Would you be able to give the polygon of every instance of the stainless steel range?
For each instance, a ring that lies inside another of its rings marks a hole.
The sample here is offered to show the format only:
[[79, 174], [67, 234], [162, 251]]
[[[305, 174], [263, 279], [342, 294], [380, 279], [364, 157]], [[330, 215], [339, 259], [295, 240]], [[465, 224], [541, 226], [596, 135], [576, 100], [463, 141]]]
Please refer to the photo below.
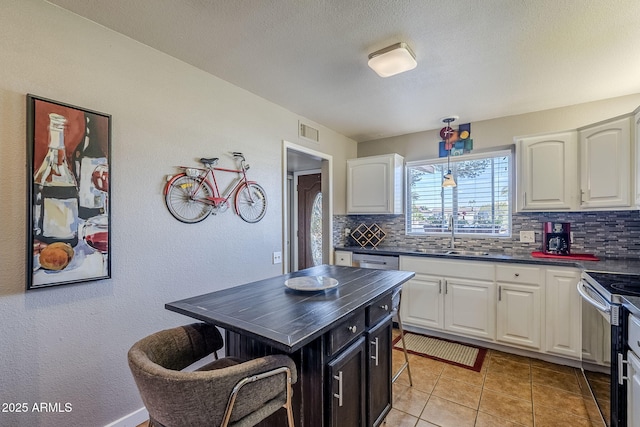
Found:
[[584, 272], [578, 285], [578, 291], [583, 298], [583, 362], [582, 371], [597, 404], [606, 425], [612, 427], [627, 427], [627, 400], [625, 367], [626, 363], [625, 356], [627, 344], [627, 315], [623, 303], [623, 296], [633, 295], [640, 296], [640, 275], [593, 272]]

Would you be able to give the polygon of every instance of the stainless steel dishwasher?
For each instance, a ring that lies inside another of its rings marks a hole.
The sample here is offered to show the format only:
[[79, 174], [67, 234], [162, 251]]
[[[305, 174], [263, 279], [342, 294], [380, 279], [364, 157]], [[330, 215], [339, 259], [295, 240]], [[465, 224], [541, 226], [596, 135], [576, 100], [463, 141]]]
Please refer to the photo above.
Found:
[[399, 256], [389, 255], [375, 255], [354, 253], [352, 259], [352, 264], [354, 267], [389, 270], [399, 270]]

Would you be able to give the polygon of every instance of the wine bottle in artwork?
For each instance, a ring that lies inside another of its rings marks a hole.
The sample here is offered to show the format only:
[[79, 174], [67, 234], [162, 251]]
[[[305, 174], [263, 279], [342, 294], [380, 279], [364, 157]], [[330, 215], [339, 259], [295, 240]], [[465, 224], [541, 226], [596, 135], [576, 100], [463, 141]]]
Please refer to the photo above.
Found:
[[64, 116], [52, 112], [49, 116], [49, 143], [47, 153], [42, 163], [34, 175], [34, 238], [44, 243], [63, 242], [75, 246], [78, 241], [78, 192], [76, 180], [68, 165], [64, 142], [64, 131], [67, 120]]
[[98, 165], [108, 163], [99, 143], [99, 136], [96, 130], [95, 122], [89, 114], [85, 114], [86, 125], [86, 129], [84, 141], [76, 148], [76, 171], [79, 183], [78, 189], [79, 193], [79, 217], [85, 220], [98, 215], [104, 213], [104, 198], [101, 191], [96, 188], [93, 182], [92, 175], [95, 169]]

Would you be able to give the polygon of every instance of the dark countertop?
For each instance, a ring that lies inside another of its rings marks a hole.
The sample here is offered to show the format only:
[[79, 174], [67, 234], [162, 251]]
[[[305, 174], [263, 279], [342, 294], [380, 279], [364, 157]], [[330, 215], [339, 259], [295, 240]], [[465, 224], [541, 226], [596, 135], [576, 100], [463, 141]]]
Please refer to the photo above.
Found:
[[[487, 255], [448, 255], [444, 253], [447, 249], [438, 249], [422, 251], [411, 248], [393, 247], [363, 248], [355, 246], [337, 247], [333, 249], [348, 251], [355, 253], [399, 256], [404, 255], [426, 257], [435, 257], [443, 259], [514, 263], [537, 264], [543, 266], [560, 266], [578, 268], [587, 272], [600, 272], [630, 274], [640, 274], [640, 260], [623, 258], [617, 259], [602, 259], [598, 261], [589, 261], [567, 260], [551, 258], [537, 258], [530, 255], [508, 255], [492, 252]], [[623, 297], [625, 307], [635, 316], [640, 317], [640, 297], [630, 296]]]
[[434, 257], [444, 259], [515, 263], [520, 263], [570, 267], [578, 268], [587, 271], [593, 271], [630, 274], [640, 274], [640, 260], [636, 259], [613, 259], [609, 258], [598, 261], [590, 261], [568, 260], [552, 258], [537, 258], [530, 255], [507, 255], [496, 252], [489, 252], [489, 255], [449, 255], [444, 253], [448, 248], [423, 250], [414, 248], [392, 247], [364, 248], [357, 246], [347, 246], [343, 247], [334, 247], [335, 250], [349, 251], [355, 253], [398, 256], [403, 255], [426, 257]]
[[[334, 327], [339, 321], [410, 279], [415, 275], [411, 272], [393, 270], [376, 270], [336, 266], [323, 265], [308, 269], [202, 295], [166, 304], [165, 308], [221, 327], [228, 330], [257, 339], [277, 349], [291, 353], [301, 348]], [[301, 276], [328, 276], [337, 279], [339, 283], [336, 288], [321, 291], [307, 292], [291, 290], [284, 285], [286, 279]]]

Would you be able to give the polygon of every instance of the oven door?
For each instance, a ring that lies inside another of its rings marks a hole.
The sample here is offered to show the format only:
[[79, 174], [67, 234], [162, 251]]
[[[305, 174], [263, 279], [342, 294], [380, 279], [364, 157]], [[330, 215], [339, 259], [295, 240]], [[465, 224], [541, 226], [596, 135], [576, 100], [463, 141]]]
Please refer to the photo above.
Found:
[[620, 400], [624, 398], [621, 394], [624, 387], [618, 384], [618, 352], [621, 352], [621, 329], [618, 324], [620, 305], [610, 302], [585, 280], [581, 280], [578, 284], [578, 291], [583, 298], [582, 313], [582, 369], [584, 380], [590, 391], [597, 405], [605, 425], [609, 427], [624, 427], [625, 410], [626, 405]]

